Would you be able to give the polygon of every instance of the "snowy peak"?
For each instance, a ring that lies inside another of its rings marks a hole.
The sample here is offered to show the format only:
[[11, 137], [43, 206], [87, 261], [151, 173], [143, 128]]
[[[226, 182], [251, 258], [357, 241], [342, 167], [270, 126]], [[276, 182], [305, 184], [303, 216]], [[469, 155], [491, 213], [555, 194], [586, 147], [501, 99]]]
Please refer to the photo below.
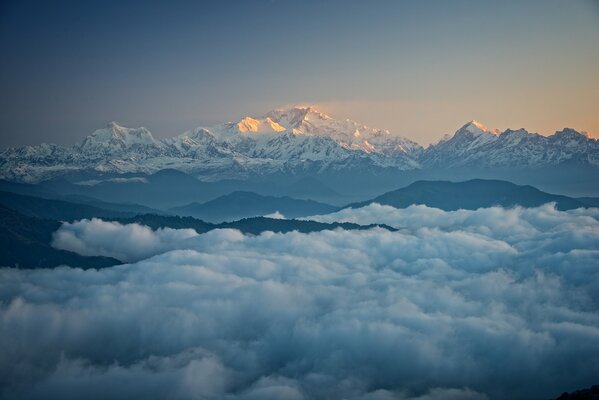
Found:
[[312, 123], [322, 121], [332, 121], [333, 119], [327, 115], [317, 110], [311, 106], [304, 107], [294, 107], [278, 109], [271, 111], [263, 116], [264, 118], [268, 118], [285, 127], [289, 130], [300, 129], [306, 123]]
[[[246, 117], [239, 121], [227, 123], [205, 128], [197, 128], [194, 132], [202, 131], [204, 136], [210, 136], [232, 148], [251, 156], [262, 157], [275, 154], [279, 157], [292, 154], [296, 157], [302, 157], [306, 153], [314, 154], [329, 151], [330, 155], [340, 150], [353, 152], [380, 155], [386, 157], [406, 155], [412, 156], [423, 150], [419, 144], [397, 135], [393, 135], [388, 131], [368, 127], [349, 120], [336, 120], [310, 106], [277, 109], [267, 113], [262, 117]], [[318, 146], [322, 147], [324, 143], [339, 149], [315, 151]], [[180, 141], [191, 139], [193, 132], [187, 132], [180, 136]], [[411, 165], [418, 164], [412, 160]], [[308, 148], [313, 148], [308, 153]]]
[[499, 134], [499, 130], [491, 130], [477, 120], [471, 120], [460, 128], [452, 135], [446, 135], [440, 140], [428, 147], [434, 152], [438, 149], [445, 148], [454, 150], [461, 148], [466, 148], [473, 149], [486, 144], [493, 142], [498, 139]]
[[527, 168], [532, 167], [536, 168], [549, 165], [557, 165], [569, 160], [594, 165], [599, 165], [599, 145], [598, 141], [574, 130], [567, 128], [552, 135], [546, 136], [534, 133], [530, 133], [524, 129], [512, 130], [508, 129], [501, 133], [496, 130], [492, 131], [477, 121], [470, 121], [453, 134], [428, 147], [419, 160], [424, 168], [444, 168], [472, 166], [483, 168], [507, 167], [508, 168], [523, 167]]
[[98, 147], [113, 147], [128, 148], [135, 145], [143, 145], [150, 146], [159, 144], [153, 137], [149, 130], [143, 127], [137, 128], [127, 128], [122, 126], [115, 122], [110, 122], [106, 128], [97, 130], [83, 140], [78, 146], [82, 150], [90, 149]]
[[270, 118], [295, 135], [311, 135], [318, 136], [333, 140], [341, 146], [349, 150], [385, 155], [385, 156], [405, 154], [415, 155], [415, 153], [422, 151], [422, 147], [416, 143], [400, 136], [391, 134], [388, 130], [383, 130], [369, 127], [350, 120], [336, 120], [312, 107], [294, 107], [274, 110], [266, 114], [264, 118]]
[[471, 131], [476, 130], [481, 131], [488, 132], [489, 130], [485, 125], [476, 120], [471, 120], [471, 121], [464, 125], [464, 128], [469, 130]]
[[497, 135], [500, 132], [497, 130], [492, 130], [488, 129], [485, 125], [480, 122], [476, 120], [471, 120], [460, 128], [455, 134], [466, 132], [477, 136], [485, 133]]
[[251, 117], [246, 117], [237, 123], [237, 129], [242, 133], [268, 133], [281, 132], [287, 129], [268, 117], [261, 119], [255, 119]]

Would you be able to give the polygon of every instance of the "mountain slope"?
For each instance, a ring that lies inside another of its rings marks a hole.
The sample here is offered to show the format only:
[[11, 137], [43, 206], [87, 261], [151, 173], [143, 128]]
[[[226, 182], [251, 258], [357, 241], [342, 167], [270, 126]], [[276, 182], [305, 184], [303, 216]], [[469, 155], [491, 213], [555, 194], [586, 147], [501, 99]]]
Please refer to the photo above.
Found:
[[551, 202], [555, 202], [558, 209], [565, 210], [590, 206], [580, 200], [564, 196], [545, 193], [531, 186], [523, 186], [504, 181], [475, 179], [463, 182], [435, 181], [419, 181], [400, 189], [386, 193], [371, 200], [353, 204], [348, 206], [355, 208], [364, 206], [371, 203], [377, 203], [385, 205], [390, 205], [397, 208], [404, 208], [414, 204], [421, 204], [449, 211], [460, 209], [475, 209], [494, 206], [512, 207], [517, 205], [525, 207], [534, 207]]
[[174, 214], [185, 216], [192, 216], [206, 221], [213, 222], [229, 221], [258, 216], [262, 216], [278, 212], [289, 218], [294, 218], [311, 215], [327, 213], [334, 211], [337, 207], [322, 203], [310, 200], [300, 200], [287, 197], [283, 197], [265, 196], [250, 192], [244, 191], [237, 191], [204, 203], [193, 203], [183, 206], [170, 209]]

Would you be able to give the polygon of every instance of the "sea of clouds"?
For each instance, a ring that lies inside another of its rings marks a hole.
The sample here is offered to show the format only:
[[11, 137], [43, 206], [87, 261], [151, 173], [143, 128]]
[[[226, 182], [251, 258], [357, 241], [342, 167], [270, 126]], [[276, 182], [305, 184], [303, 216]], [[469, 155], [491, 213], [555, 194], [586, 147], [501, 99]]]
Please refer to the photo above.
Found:
[[397, 232], [381, 229], [278, 234], [270, 232], [248, 237], [235, 230], [215, 230], [201, 235], [189, 230], [153, 230], [139, 225], [123, 225], [96, 219], [64, 224], [54, 236], [54, 246], [87, 255], [111, 256], [131, 263], [97, 271], [63, 267], [51, 270], [0, 269], [0, 398], [104, 399], [108, 398], [183, 399], [452, 399], [551, 399], [566, 391], [599, 383], [599, 209], [558, 212], [552, 204], [536, 208], [497, 208], [448, 212], [419, 205], [400, 210], [375, 204], [359, 209], [349, 209], [312, 219], [328, 222], [383, 223], [398, 228]]

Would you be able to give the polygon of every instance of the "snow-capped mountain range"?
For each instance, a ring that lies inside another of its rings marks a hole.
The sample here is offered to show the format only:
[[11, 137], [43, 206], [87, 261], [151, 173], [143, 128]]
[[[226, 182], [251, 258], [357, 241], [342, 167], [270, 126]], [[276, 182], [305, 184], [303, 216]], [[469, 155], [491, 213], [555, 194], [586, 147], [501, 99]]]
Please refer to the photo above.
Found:
[[134, 173], [152, 173], [167, 168], [180, 170], [204, 180], [212, 181], [231, 178], [244, 179], [252, 176], [279, 173], [321, 173], [329, 171], [364, 171], [395, 170], [400, 171], [474, 166], [483, 168], [508, 167], [536, 168], [559, 164], [571, 160], [599, 167], [599, 142], [571, 129], [565, 129], [550, 136], [544, 136], [523, 130], [491, 131], [476, 121], [470, 121], [453, 134], [426, 148], [410, 140], [383, 130], [368, 127], [349, 120], [336, 120], [310, 107], [293, 107], [272, 111], [259, 118], [246, 117], [240, 121], [193, 129], [173, 138], [158, 140], [145, 128], [125, 128], [113, 122], [103, 129], [99, 129], [72, 147], [47, 144], [6, 149], [0, 153], [0, 178], [14, 181], [37, 182], [73, 172], [83, 172], [117, 174]]

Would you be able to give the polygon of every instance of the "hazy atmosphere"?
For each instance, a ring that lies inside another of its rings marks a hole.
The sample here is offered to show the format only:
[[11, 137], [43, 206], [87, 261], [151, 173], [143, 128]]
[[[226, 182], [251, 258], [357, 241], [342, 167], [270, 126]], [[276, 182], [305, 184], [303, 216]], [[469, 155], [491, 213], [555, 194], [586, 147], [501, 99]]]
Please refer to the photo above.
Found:
[[599, 400], [599, 2], [590, 0], [498, 1], [343, 1], [339, 0], [149, 1], [50, 1], [0, 0], [0, 294], [0, 400], [223, 400]]
[[195, 127], [237, 120], [247, 115], [260, 116], [276, 107], [309, 103], [338, 119], [350, 118], [373, 127], [389, 130], [425, 145], [459, 128], [466, 120], [477, 119], [494, 129], [524, 128], [544, 135], [568, 127], [599, 136], [599, 3], [595, 1], [534, 1], [512, 2], [480, 1], [369, 2], [319, 1], [215, 1], [139, 2], [129, 0], [114, 2], [86, 1], [3, 1], [0, 6], [0, 49], [5, 56], [0, 66], [0, 121], [3, 127], [0, 146], [46, 143], [72, 144], [113, 120], [130, 127], [145, 126], [158, 137], [173, 136]]

